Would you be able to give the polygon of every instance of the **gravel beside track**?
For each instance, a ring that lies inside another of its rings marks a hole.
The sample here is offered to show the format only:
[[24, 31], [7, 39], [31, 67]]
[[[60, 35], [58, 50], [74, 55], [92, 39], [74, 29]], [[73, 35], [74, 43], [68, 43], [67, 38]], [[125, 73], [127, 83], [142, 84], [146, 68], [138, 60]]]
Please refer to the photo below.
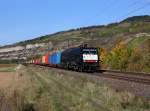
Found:
[[126, 73], [116, 72], [118, 73], [112, 72], [103, 72], [105, 73], [100, 74], [102, 73], [94, 73], [94, 75], [101, 76], [109, 78], [117, 79], [122, 80], [134, 82], [137, 82], [138, 83], [150, 85], [150, 75], [148, 74], [143, 74], [145, 75], [140, 74], [136, 73], [138, 74]]

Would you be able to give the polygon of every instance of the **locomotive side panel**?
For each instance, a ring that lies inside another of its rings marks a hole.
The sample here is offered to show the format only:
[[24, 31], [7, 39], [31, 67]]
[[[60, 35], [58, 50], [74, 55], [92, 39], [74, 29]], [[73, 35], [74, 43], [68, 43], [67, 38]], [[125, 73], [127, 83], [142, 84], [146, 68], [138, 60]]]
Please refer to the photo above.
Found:
[[62, 67], [69, 69], [74, 69], [75, 71], [77, 67], [78, 68], [80, 65], [81, 61], [80, 52], [80, 48], [72, 48], [68, 49], [63, 52], [62, 53], [61, 62], [62, 60]]

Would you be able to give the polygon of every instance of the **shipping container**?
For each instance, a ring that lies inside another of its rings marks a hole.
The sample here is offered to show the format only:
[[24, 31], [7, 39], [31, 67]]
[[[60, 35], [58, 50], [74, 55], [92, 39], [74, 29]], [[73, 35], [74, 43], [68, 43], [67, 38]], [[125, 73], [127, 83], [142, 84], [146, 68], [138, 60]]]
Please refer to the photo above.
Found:
[[32, 58], [32, 63], [33, 65], [34, 61]]
[[36, 58], [34, 63], [37, 64], [37, 60]]
[[45, 64], [49, 64], [49, 54], [46, 54], [45, 57]]
[[33, 59], [33, 64], [35, 64], [35, 59]]
[[39, 64], [42, 64], [42, 57], [40, 57], [39, 60]]
[[58, 52], [55, 52], [50, 55], [49, 56], [49, 64], [53, 65], [57, 65], [61, 63], [61, 51], [56, 51]]
[[42, 64], [49, 64], [49, 54], [45, 54], [47, 55], [42, 56]]
[[40, 59], [38, 59], [40, 58], [36, 59], [36, 64], [40, 64]]
[[42, 64], [45, 64], [45, 56], [42, 56]]
[[56, 53], [56, 57], [57, 59], [56, 60], [56, 64], [61, 64], [61, 51], [59, 51]]
[[35, 64], [35, 59], [33, 59], [33, 64]]

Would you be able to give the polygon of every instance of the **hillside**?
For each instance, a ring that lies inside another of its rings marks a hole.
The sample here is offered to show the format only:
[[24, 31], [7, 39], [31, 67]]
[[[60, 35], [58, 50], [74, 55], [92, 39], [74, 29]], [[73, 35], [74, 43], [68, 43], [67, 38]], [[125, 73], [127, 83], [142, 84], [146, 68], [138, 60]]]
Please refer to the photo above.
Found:
[[146, 61], [150, 61], [150, 28], [150, 16], [134, 16], [136, 17], [131, 17], [124, 20], [119, 23], [107, 24], [109, 25], [103, 26], [94, 26], [82, 28], [74, 29], [68, 31], [64, 31], [53, 34], [47, 35], [30, 40], [20, 42], [12, 45], [6, 46], [0, 48], [0, 59], [2, 60], [21, 59], [26, 59], [32, 57], [36, 55], [41, 55], [47, 52], [57, 48], [63, 48], [61, 49], [67, 48], [73, 46], [77, 46], [81, 44], [86, 43], [90, 46], [94, 46], [103, 48], [101, 56], [103, 60], [103, 67], [105, 68], [132, 70], [130, 71], [135, 70], [150, 72], [150, 64]]
[[[107, 24], [109, 25], [103, 26], [94, 26], [82, 28], [74, 29], [68, 31], [64, 31], [49, 35], [47, 35], [31, 40], [24, 41], [17, 44], [21, 45], [25, 45], [31, 43], [31, 44], [38, 43], [48, 42], [50, 41], [54, 43], [63, 42], [68, 40], [71, 42], [77, 42], [79, 41], [88, 42], [92, 40], [96, 40], [96, 41], [100, 39], [103, 41], [107, 41], [103, 39], [107, 39], [109, 38], [113, 40], [114, 38], [112, 37], [121, 37], [133, 35], [140, 33], [149, 33], [150, 29], [149, 22], [150, 24], [150, 16], [134, 16], [136, 17], [131, 17], [124, 20], [119, 23]], [[102, 43], [96, 45], [98, 45], [98, 46]], [[95, 42], [94, 43], [95, 45]]]

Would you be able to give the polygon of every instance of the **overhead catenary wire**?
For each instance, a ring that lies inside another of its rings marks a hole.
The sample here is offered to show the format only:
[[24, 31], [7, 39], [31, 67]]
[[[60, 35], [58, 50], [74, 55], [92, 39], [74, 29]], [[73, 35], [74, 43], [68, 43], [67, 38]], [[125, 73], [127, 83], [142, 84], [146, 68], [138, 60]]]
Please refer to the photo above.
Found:
[[[147, 3], [140, 7], [136, 8], [133, 10], [132, 10], [129, 12], [125, 14], [118, 18], [117, 16], [117, 19], [113, 20], [116, 21], [117, 21], [124, 18], [133, 13], [145, 8], [150, 5], [150, 1], [149, 3]], [[126, 7], [136, 7], [139, 3], [143, 2], [141, 0], [137, 0], [133, 2]], [[113, 8], [111, 7], [113, 3], [114, 4], [116, 5], [117, 2], [117, 4], [119, 3], [114, 0], [113, 0], [110, 2], [109, 3], [106, 9], [110, 9], [109, 10], [111, 9]], [[104, 10], [106, 11], [104, 12], [108, 11], [108, 10]]]
[[[124, 18], [132, 14], [145, 8], [149, 6], [150, 6], [150, 2], [149, 2], [145, 4], [140, 7], [137, 8], [121, 16], [120, 19]], [[136, 4], [137, 4], [137, 3], [136, 2]], [[134, 5], [135, 5], [135, 4], [134, 3]]]
[[138, 0], [129, 5], [129, 7], [132, 7], [142, 1], [140, 0]]

